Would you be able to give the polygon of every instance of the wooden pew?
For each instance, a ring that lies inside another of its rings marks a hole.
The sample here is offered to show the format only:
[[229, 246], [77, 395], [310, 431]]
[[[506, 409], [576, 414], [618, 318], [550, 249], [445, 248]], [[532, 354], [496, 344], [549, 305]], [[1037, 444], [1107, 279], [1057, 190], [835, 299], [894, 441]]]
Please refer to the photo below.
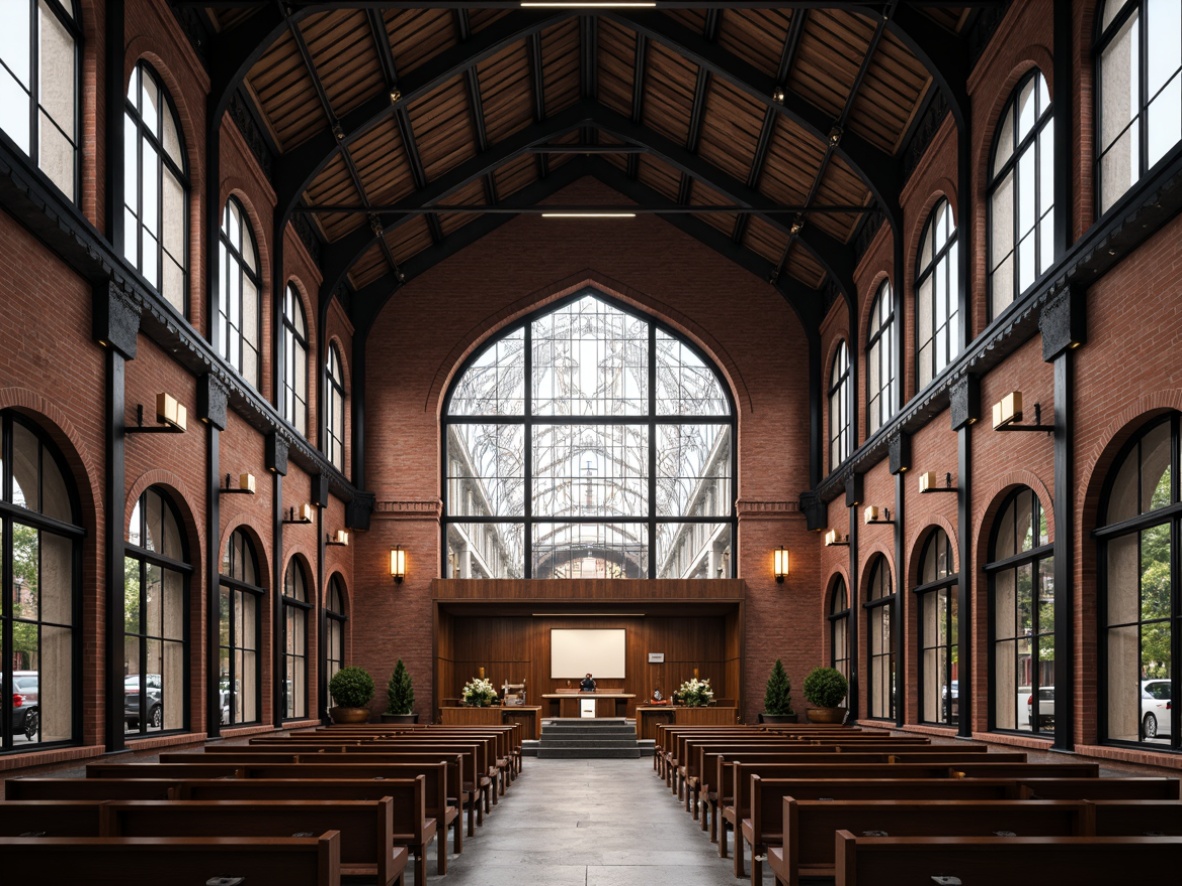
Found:
[[1179, 779], [1164, 777], [1122, 777], [1118, 778], [1026, 778], [1020, 779], [1029, 797], [1035, 799], [1131, 800], [1135, 799], [1154, 800], [1178, 800], [1180, 795]]
[[0, 836], [33, 836], [56, 837], [79, 836], [102, 836], [102, 811], [105, 805], [104, 800], [28, 800], [24, 801], [6, 801], [0, 804]]
[[376, 800], [315, 800], [113, 801], [103, 806], [103, 836], [126, 837], [196, 837], [235, 836], [266, 837], [308, 835], [333, 830], [340, 831], [340, 871], [343, 876], [376, 877], [378, 886], [402, 886], [408, 851], [404, 846], [395, 847], [393, 841], [393, 799], [389, 795]]
[[1091, 803], [1095, 820], [1095, 835], [1100, 836], [1182, 836], [1182, 802], [1166, 800], [1099, 800]]
[[160, 800], [169, 798], [170, 791], [176, 783], [174, 779], [161, 778], [157, 779], [85, 778], [20, 777], [4, 780], [5, 800], [100, 800], [121, 799]]
[[[498, 765], [507, 768], [510, 774], [520, 771], [522, 762], [521, 748], [522, 730], [517, 724], [468, 726], [365, 724], [353, 725], [337, 725], [297, 731], [290, 734], [292, 738], [323, 737], [368, 740], [392, 739], [409, 737], [433, 739], [439, 736], [466, 738], [474, 735], [495, 737], [498, 744]], [[280, 737], [263, 736], [251, 741], [284, 740]]]
[[[995, 800], [991, 801], [946, 799], [913, 801], [887, 800], [801, 800], [788, 796], [777, 796], [781, 808], [779, 836], [768, 846], [767, 859], [777, 886], [799, 886], [800, 877], [833, 877], [835, 873], [834, 834], [841, 829], [866, 836], [873, 832], [894, 836], [989, 836], [1001, 831], [1024, 836], [1086, 836], [1093, 833], [1092, 806], [1085, 801]], [[761, 872], [759, 861], [752, 861], [752, 883], [758, 883]]]
[[6, 882], [114, 884], [121, 886], [145, 886], [205, 884], [216, 878], [242, 878], [245, 884], [281, 883], [285, 886], [340, 886], [340, 836], [334, 829], [315, 837], [122, 837], [0, 837], [0, 859]]
[[[393, 801], [392, 839], [394, 846], [406, 846], [415, 860], [415, 883], [426, 883], [427, 846], [438, 834], [437, 820], [426, 812], [426, 776], [421, 775], [413, 779], [353, 780], [252, 779], [181, 780], [175, 784], [173, 798], [180, 801], [191, 800], [209, 801], [226, 800], [274, 801], [281, 800], [364, 800], [390, 796]], [[439, 835], [440, 844], [444, 843], [445, 835]]]
[[1050, 884], [1070, 884], [1074, 886], [1107, 886], [1127, 882], [1139, 872], [1150, 878], [1182, 868], [1182, 839], [1165, 837], [861, 837], [841, 829], [835, 834], [836, 886], [895, 886], [906, 883], [930, 883], [1003, 884], [1007, 886], [1046, 886]]

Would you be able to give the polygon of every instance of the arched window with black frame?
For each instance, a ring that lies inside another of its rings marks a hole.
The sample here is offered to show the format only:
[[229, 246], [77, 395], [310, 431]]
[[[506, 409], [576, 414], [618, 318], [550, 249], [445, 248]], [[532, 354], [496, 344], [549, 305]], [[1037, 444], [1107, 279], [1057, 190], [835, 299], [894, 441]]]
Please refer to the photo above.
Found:
[[312, 608], [304, 566], [293, 556], [286, 570], [283, 595], [283, 629], [282, 646], [284, 653], [283, 711], [285, 719], [302, 719], [307, 717], [308, 683], [309, 612]]
[[33, 751], [41, 746], [79, 741], [81, 580], [80, 546], [83, 535], [76, 492], [62, 455], [39, 429], [11, 410], [0, 412], [2, 495], [0, 499], [0, 530], [2, 559], [0, 605], [0, 694], [7, 701], [0, 721], [0, 751]]
[[990, 594], [990, 655], [993, 729], [1051, 734], [1057, 709], [1054, 694], [1055, 638], [1054, 576], [1053, 547], [1048, 536], [1046, 515], [1038, 498], [1029, 487], [1021, 487], [1006, 496], [992, 531], [989, 562], [985, 564]]
[[145, 491], [136, 502], [128, 526], [125, 551], [124, 628], [124, 694], [123, 701], [125, 731], [130, 735], [145, 735], [185, 728], [188, 708], [188, 599], [187, 586], [191, 568], [178, 514], [168, 494], [154, 486]]
[[1182, 663], [1177, 651], [1182, 640], [1182, 605], [1177, 576], [1182, 575], [1182, 505], [1179, 488], [1180, 414], [1174, 411], [1145, 426], [1123, 447], [1105, 481], [1096, 536], [1099, 541], [1099, 612], [1101, 631], [1099, 720], [1102, 739], [1116, 743], [1136, 743], [1155, 749], [1182, 750], [1176, 690], [1182, 680]]
[[77, 201], [80, 59], [82, 31], [73, 0], [9, 0], [4, 5], [4, 22], [0, 32], [0, 128], [70, 200]]
[[829, 439], [830, 471], [835, 470], [852, 452], [852, 407], [850, 393], [850, 365], [849, 350], [846, 342], [841, 340], [832, 362], [829, 377], [828, 399], [829, 405]]
[[294, 285], [289, 283], [286, 289], [283, 305], [282, 363], [283, 367], [281, 409], [283, 417], [292, 424], [301, 435], [307, 436], [308, 340], [304, 311], [299, 294]]
[[867, 349], [867, 436], [873, 434], [893, 416], [896, 406], [896, 387], [894, 333], [894, 312], [892, 292], [888, 281], [884, 281], [877, 291], [871, 310]]
[[850, 675], [850, 605], [848, 591], [844, 577], [838, 576], [835, 580], [831, 591], [828, 618], [830, 625], [831, 657], [831, 666], [839, 671], [849, 679]]
[[325, 671], [325, 682], [330, 681], [333, 675], [344, 666], [345, 635], [347, 616], [345, 605], [346, 595], [343, 581], [339, 574], [334, 574], [330, 580], [325, 608], [326, 624], [324, 641]]
[[329, 344], [326, 367], [327, 383], [327, 412], [325, 422], [325, 441], [324, 452], [329, 461], [339, 470], [344, 471], [345, 447], [345, 417], [346, 393], [343, 366], [336, 344]]
[[260, 358], [259, 351], [261, 321], [260, 274], [259, 259], [249, 218], [239, 200], [231, 195], [224, 208], [219, 236], [219, 265], [218, 310], [215, 340], [218, 353], [255, 388], [259, 387]]
[[641, 578], [714, 579], [734, 576], [735, 500], [734, 404], [717, 370], [688, 342], [656, 321], [590, 287], [544, 308], [499, 333], [468, 361], [449, 392], [442, 422], [445, 442], [444, 487], [445, 575], [450, 578]]
[[893, 610], [895, 599], [889, 568], [885, 557], [879, 555], [873, 560], [866, 585], [866, 604], [868, 649], [867, 674], [869, 717], [880, 719], [895, 719], [896, 706], [896, 669]]
[[263, 577], [255, 547], [244, 529], [238, 529], [232, 533], [223, 555], [219, 580], [219, 687], [222, 716], [228, 726], [256, 722], [260, 719], [261, 618], [264, 610], [264, 590], [260, 583]]
[[916, 370], [917, 390], [922, 390], [958, 355], [960, 346], [960, 285], [957, 229], [951, 205], [946, 199], [940, 199], [929, 216], [922, 234], [915, 291], [916, 305]]
[[1096, 18], [1098, 39], [1096, 45], [1097, 112], [1096, 171], [1099, 216], [1107, 210], [1182, 140], [1182, 5], [1172, 0], [1104, 0]]
[[959, 710], [958, 649], [957, 641], [958, 619], [957, 585], [959, 577], [955, 571], [951, 545], [948, 534], [938, 527], [928, 537], [921, 552], [919, 583], [914, 589], [918, 601], [919, 705], [921, 722], [943, 725], [957, 725]]
[[187, 315], [187, 273], [189, 181], [182, 133], [171, 98], [156, 74], [147, 63], [140, 62], [132, 72], [125, 103], [123, 254], [153, 288], [182, 315]]
[[1050, 94], [1042, 73], [1034, 68], [1019, 82], [998, 123], [990, 164], [988, 195], [989, 216], [987, 273], [990, 319], [996, 318], [1049, 268], [1054, 258], [1054, 117]]

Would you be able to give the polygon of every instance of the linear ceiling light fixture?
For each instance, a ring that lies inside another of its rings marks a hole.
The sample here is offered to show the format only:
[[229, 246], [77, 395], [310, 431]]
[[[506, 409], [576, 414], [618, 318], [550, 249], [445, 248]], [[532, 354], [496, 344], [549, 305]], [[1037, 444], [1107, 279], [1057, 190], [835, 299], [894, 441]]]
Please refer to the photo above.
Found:
[[652, 8], [657, 6], [655, 0], [648, 2], [633, 2], [622, 0], [618, 2], [587, 2], [580, 0], [556, 0], [529, 2], [529, 0], [523, 0], [519, 5], [523, 8]]
[[585, 211], [558, 211], [556, 212], [543, 212], [542, 217], [547, 218], [582, 219], [598, 219], [635, 218], [636, 212], [607, 212]]

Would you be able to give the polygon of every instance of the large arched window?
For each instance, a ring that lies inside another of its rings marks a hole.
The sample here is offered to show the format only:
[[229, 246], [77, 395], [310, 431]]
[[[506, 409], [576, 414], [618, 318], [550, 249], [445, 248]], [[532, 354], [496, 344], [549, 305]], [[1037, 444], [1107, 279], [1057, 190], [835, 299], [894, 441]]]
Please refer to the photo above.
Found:
[[231, 196], [224, 207], [219, 238], [219, 262], [221, 278], [218, 293], [218, 327], [216, 333], [216, 344], [219, 354], [254, 387], [259, 387], [260, 293], [260, 272], [255, 242], [248, 218], [240, 202]]
[[306, 578], [300, 565], [294, 557], [289, 563], [285, 577], [283, 597], [283, 632], [284, 666], [283, 701], [284, 719], [301, 719], [307, 717], [308, 679], [309, 612], [311, 605]]
[[849, 348], [843, 339], [839, 344], [831, 368], [828, 393], [829, 401], [829, 436], [830, 472], [834, 470], [850, 455], [852, 440], [851, 402], [850, 395], [850, 371]]
[[1100, 214], [1104, 212], [1182, 139], [1182, 5], [1172, 0], [1106, 0], [1098, 18], [1100, 35], [1097, 45], [1097, 176]]
[[335, 344], [330, 344], [327, 363], [327, 412], [325, 424], [325, 453], [330, 462], [339, 470], [344, 471], [345, 447], [345, 415], [346, 393], [342, 361]]
[[29, 750], [38, 745], [79, 740], [77, 681], [81, 582], [79, 510], [65, 464], [53, 446], [37, 430], [11, 411], [0, 412], [2, 494], [0, 498], [0, 529], [3, 563], [0, 605], [0, 698], [11, 701], [0, 720], [0, 748], [5, 751]]
[[347, 619], [345, 604], [345, 590], [343, 582], [339, 575], [334, 574], [329, 583], [325, 614], [326, 620], [324, 643], [325, 669], [325, 682], [330, 681], [333, 675], [344, 666], [345, 630]]
[[444, 413], [446, 575], [461, 578], [710, 578], [731, 576], [734, 529], [734, 419], [730, 399], [717, 374], [692, 347], [652, 321], [615, 306], [594, 290], [586, 290], [502, 333], [469, 361], [451, 390]]
[[1050, 267], [1054, 254], [1054, 133], [1051, 99], [1042, 73], [1035, 68], [1020, 81], [999, 122], [991, 159], [989, 185], [988, 274], [990, 317], [995, 318]]
[[947, 200], [941, 198], [928, 219], [922, 237], [916, 285], [916, 355], [917, 390], [924, 388], [958, 355], [960, 344], [960, 321], [959, 310], [960, 290], [956, 225], [951, 207]]
[[264, 591], [260, 584], [262, 577], [255, 548], [243, 529], [233, 531], [223, 555], [219, 580], [219, 685], [223, 718], [228, 725], [256, 722], [260, 719], [260, 675], [261, 619]]
[[925, 543], [921, 555], [919, 583], [914, 590], [919, 602], [919, 628], [918, 635], [920, 680], [920, 718], [922, 722], [954, 725], [958, 723], [959, 703], [957, 628], [958, 621], [957, 576], [953, 569], [951, 542], [943, 529], [935, 529]]
[[844, 578], [838, 576], [832, 589], [828, 617], [830, 623], [831, 655], [831, 666], [839, 671], [849, 679], [850, 673], [850, 606], [848, 592]]
[[893, 335], [894, 321], [893, 299], [890, 284], [884, 281], [877, 293], [872, 307], [868, 334], [867, 357], [867, 436], [873, 434], [889, 420], [894, 413], [896, 405], [896, 384]]
[[124, 183], [124, 254], [166, 301], [184, 315], [187, 308], [188, 179], [181, 132], [171, 100], [157, 76], [147, 64], [140, 62], [132, 72], [125, 104]]
[[1007, 496], [994, 527], [989, 562], [984, 566], [989, 579], [991, 603], [990, 618], [993, 725], [994, 729], [1045, 732], [1053, 730], [1056, 708], [1054, 696], [1055, 628], [1053, 560], [1046, 519], [1037, 496], [1026, 486]]
[[190, 568], [180, 522], [172, 503], [164, 492], [154, 487], [141, 494], [129, 521], [125, 550], [124, 631], [124, 720], [126, 732], [141, 735], [185, 728], [188, 705], [186, 655], [188, 598], [187, 585]]
[[77, 195], [79, 49], [83, 35], [71, 0], [9, 0], [4, 5], [4, 21], [0, 33], [0, 129], [73, 201]]
[[1180, 414], [1172, 413], [1143, 429], [1122, 451], [1106, 483], [1096, 535], [1100, 540], [1100, 618], [1102, 645], [1098, 658], [1101, 678], [1099, 703], [1101, 735], [1111, 742], [1143, 742], [1150, 746], [1178, 750], [1182, 745], [1176, 689], [1182, 680], [1182, 663], [1177, 652], [1182, 636], [1182, 606], [1176, 577], [1182, 573], [1179, 539], [1182, 535], [1182, 510], [1179, 491]]
[[283, 369], [281, 409], [283, 417], [288, 421], [303, 435], [307, 436], [307, 377], [308, 343], [304, 312], [299, 295], [293, 284], [288, 283], [283, 304], [283, 318], [282, 355]]
[[868, 665], [869, 707], [868, 715], [873, 718], [893, 719], [895, 715], [895, 649], [893, 621], [894, 592], [886, 559], [879, 555], [872, 564], [866, 590], [867, 631], [869, 647]]

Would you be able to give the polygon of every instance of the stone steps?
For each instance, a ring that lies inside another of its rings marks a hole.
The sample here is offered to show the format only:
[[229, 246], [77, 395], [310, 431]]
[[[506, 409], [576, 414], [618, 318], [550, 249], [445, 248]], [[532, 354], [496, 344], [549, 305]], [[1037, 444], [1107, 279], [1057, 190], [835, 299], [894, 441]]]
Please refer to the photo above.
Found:
[[543, 758], [639, 758], [641, 754], [640, 745], [636, 738], [635, 723], [616, 718], [593, 719], [589, 718], [572, 719], [548, 719], [543, 721], [540, 740], [531, 748], [523, 747], [523, 752]]

